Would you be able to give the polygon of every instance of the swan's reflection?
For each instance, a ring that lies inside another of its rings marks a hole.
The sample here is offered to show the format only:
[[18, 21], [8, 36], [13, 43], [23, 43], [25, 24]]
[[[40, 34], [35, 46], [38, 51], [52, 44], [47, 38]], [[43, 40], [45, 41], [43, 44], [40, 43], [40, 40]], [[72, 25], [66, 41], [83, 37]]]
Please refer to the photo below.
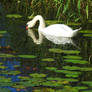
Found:
[[[75, 46], [76, 47], [77, 47], [75, 43], [73, 42], [72, 38], [64, 37], [60, 37], [50, 36], [52, 35], [48, 36], [50, 35], [47, 36], [46, 34], [45, 38], [47, 38], [47, 39], [55, 44], [63, 44], [63, 45], [67, 44], [71, 44]], [[32, 38], [34, 43], [37, 44], [41, 44], [43, 40], [43, 36], [44, 37], [40, 32], [39, 37], [38, 39], [37, 39], [32, 29], [28, 29], [28, 36]]]
[[65, 37], [67, 38], [64, 37], [52, 37], [54, 36], [50, 37], [49, 36], [45, 38], [47, 38], [47, 39], [55, 44], [64, 44], [62, 45], [69, 43], [69, 44], [73, 44], [73, 40], [70, 38]]

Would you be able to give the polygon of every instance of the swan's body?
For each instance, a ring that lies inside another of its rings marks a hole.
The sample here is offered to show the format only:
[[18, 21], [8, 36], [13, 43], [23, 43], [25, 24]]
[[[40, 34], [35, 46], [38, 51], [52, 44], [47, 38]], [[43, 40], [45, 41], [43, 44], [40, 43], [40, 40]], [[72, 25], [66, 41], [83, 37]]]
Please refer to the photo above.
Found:
[[[45, 27], [45, 23], [43, 17], [39, 15], [35, 16], [33, 20], [28, 22], [27, 25], [27, 27], [29, 31], [28, 32], [29, 36], [31, 36], [33, 40], [36, 44], [38, 44], [42, 43], [43, 35], [49, 40], [51, 39], [55, 39], [57, 37], [74, 37], [81, 28], [74, 30], [73, 30], [69, 27], [67, 25], [61, 24], [54, 24], [47, 27]], [[38, 32], [39, 34], [39, 39], [36, 39], [36, 38], [33, 33], [34, 32], [30, 32], [29, 28], [32, 28], [39, 19], [40, 24], [39, 22]]]

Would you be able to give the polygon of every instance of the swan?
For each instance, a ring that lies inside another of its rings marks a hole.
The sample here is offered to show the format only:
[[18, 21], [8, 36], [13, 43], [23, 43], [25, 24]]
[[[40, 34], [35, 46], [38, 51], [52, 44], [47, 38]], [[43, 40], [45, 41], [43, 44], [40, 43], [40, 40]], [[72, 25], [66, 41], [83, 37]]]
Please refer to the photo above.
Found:
[[[33, 39], [34, 43], [39, 44], [41, 44], [43, 40], [43, 36], [44, 36], [49, 40], [54, 39], [58, 37], [70, 37], [70, 38], [75, 36], [77, 33], [81, 28], [73, 30], [68, 26], [64, 24], [53, 24], [47, 27], [45, 27], [45, 22], [42, 16], [40, 15], [38, 15], [34, 17], [33, 20], [32, 20], [28, 22], [27, 23], [26, 29], [28, 30], [28, 36], [29, 36]], [[36, 38], [33, 32], [34, 31], [30, 31], [30, 27], [31, 29], [34, 25], [35, 27], [35, 25], [38, 20], [39, 22], [38, 32], [39, 38], [38, 39]]]

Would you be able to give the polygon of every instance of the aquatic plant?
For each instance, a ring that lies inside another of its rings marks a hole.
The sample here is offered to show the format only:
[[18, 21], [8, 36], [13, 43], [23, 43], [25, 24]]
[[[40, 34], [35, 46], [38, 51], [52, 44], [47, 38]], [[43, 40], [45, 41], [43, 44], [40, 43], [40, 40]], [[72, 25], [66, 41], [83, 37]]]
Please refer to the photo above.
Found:
[[[46, 0], [14, 0], [10, 2], [7, 1], [9, 0], [5, 0], [1, 1], [1, 2], [5, 8], [6, 9], [7, 7], [7, 12], [10, 13], [19, 13], [25, 15], [23, 16], [28, 16], [33, 14], [34, 15], [40, 14], [44, 16], [46, 18], [53, 19], [57, 18], [55, 19], [61, 19], [67, 22], [69, 21], [73, 21], [77, 22], [80, 21], [84, 21], [88, 19], [91, 19], [92, 17], [90, 16], [92, 11], [91, 9], [92, 1], [90, 0], [85, 0], [85, 3], [84, 0], [48, 0], [50, 1]], [[15, 8], [16, 7], [18, 8]]]

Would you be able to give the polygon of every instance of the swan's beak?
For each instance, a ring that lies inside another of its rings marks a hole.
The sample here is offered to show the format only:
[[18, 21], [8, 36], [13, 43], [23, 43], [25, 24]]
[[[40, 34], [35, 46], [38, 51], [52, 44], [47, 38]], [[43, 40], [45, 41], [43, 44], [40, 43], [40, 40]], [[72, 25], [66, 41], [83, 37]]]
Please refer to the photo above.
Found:
[[26, 30], [28, 30], [28, 26], [26, 26]]

